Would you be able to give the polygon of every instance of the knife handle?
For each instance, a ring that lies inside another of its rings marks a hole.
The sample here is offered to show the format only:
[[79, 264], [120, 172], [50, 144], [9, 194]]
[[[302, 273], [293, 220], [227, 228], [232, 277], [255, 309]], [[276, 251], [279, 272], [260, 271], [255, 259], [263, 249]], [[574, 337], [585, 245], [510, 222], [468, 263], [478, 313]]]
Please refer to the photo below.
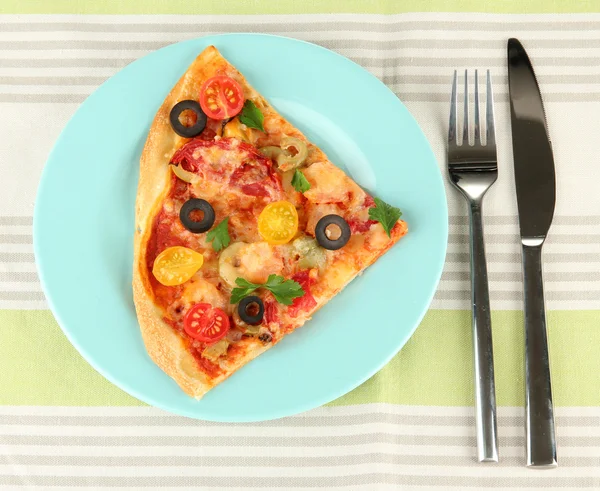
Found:
[[547, 335], [545, 306], [543, 286], [541, 253], [544, 238], [523, 238], [522, 243], [522, 250], [524, 281], [525, 347], [526, 418], [527, 467], [557, 467], [557, 460], [555, 433]]
[[476, 200], [470, 203], [470, 219], [471, 237], [470, 246], [471, 268], [472, 320], [474, 362], [476, 427], [478, 456], [479, 462], [498, 462], [498, 452], [496, 406], [490, 303], [487, 270], [485, 254], [481, 200]]

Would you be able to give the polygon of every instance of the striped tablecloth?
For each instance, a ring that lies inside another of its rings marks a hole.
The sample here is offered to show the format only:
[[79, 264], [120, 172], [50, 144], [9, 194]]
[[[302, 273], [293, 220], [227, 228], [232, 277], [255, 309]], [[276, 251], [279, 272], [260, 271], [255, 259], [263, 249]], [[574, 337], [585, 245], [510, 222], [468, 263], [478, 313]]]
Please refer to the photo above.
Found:
[[[52, 0], [26, 3], [4, 0], [0, 6], [0, 320], [0, 489], [74, 488], [329, 489], [600, 488], [600, 122], [600, 14], [435, 13], [434, 10], [499, 9], [507, 11], [523, 9], [516, 0], [506, 0], [491, 8], [487, 2], [435, 0], [422, 7], [415, 1], [342, 2], [270, 3], [260, 0], [232, 2], [139, 2]], [[449, 187], [450, 233], [447, 262], [438, 293], [427, 316], [405, 348], [381, 372], [355, 391], [327, 406], [295, 417], [257, 424], [218, 424], [186, 419], [147, 407], [107, 382], [91, 368], [69, 344], [49, 312], [36, 273], [32, 248], [32, 211], [39, 176], [52, 145], [81, 102], [102, 82], [139, 56], [171, 43], [213, 33], [245, 31], [275, 33], [315, 42], [355, 60], [386, 83], [410, 109], [428, 137], [442, 167], [451, 75], [454, 68], [492, 68], [496, 94], [500, 177], [486, 200], [486, 232], [493, 314], [501, 463], [493, 466], [475, 463], [466, 209], [462, 200]], [[523, 342], [520, 266], [507, 96], [505, 42], [509, 36], [520, 37], [532, 57], [545, 99], [556, 160], [558, 186], [556, 216], [544, 255], [560, 468], [544, 472], [524, 469]], [[535, 2], [529, 8], [540, 10], [592, 10], [595, 2]], [[421, 8], [433, 11], [426, 13], [407, 12]]]

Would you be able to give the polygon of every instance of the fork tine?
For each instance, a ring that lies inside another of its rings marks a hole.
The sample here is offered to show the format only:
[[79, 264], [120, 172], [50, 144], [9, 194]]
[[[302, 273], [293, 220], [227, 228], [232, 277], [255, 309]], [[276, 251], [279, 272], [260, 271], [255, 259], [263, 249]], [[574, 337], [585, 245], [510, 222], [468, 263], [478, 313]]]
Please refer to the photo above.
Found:
[[475, 93], [474, 116], [474, 145], [481, 145], [480, 136], [480, 117], [479, 98], [478, 75], [478, 71], [476, 68], [475, 73]]
[[491, 77], [490, 70], [487, 70], [487, 79], [486, 112], [486, 145], [495, 144], [495, 127], [494, 118], [493, 99], [493, 95]]
[[464, 91], [464, 109], [463, 132], [463, 136], [462, 145], [469, 145], [469, 102], [468, 79], [468, 72], [469, 71], [465, 70]]
[[451, 97], [450, 112], [449, 123], [448, 144], [456, 146], [457, 144], [457, 132], [456, 134], [457, 124], [457, 71], [455, 70], [454, 72]]

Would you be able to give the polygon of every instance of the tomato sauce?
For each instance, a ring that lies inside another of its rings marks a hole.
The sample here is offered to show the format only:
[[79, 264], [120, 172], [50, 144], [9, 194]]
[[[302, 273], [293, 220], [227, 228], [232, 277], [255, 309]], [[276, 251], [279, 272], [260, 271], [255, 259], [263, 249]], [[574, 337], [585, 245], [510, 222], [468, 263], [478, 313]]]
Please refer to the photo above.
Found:
[[278, 323], [279, 319], [278, 310], [276, 302], [272, 301], [268, 301], [265, 306], [265, 320], [267, 324], [272, 323]]
[[203, 357], [200, 351], [196, 348], [190, 347], [190, 351], [196, 360], [201, 370], [206, 373], [209, 377], [214, 378], [218, 377], [222, 372], [220, 366]]
[[227, 356], [227, 357], [231, 359], [238, 359], [243, 355], [244, 355], [246, 351], [246, 347], [242, 345], [239, 343], [231, 343], [228, 349]]
[[312, 280], [309, 275], [309, 270], [303, 270], [292, 276], [292, 279], [300, 284], [305, 293], [302, 297], [295, 298], [292, 304], [288, 308], [288, 312], [291, 317], [296, 317], [300, 312], [312, 309], [318, 304], [311, 293], [311, 288]]
[[362, 221], [355, 218], [350, 218], [348, 222], [352, 234], [363, 233], [368, 232], [372, 225], [378, 222], [373, 220]]
[[167, 324], [171, 326], [174, 330], [181, 332], [183, 328], [182, 323], [174, 320], [166, 316], [163, 316], [163, 321]]
[[146, 255], [146, 265], [149, 273], [148, 276], [156, 301], [161, 307], [166, 308], [171, 304], [181, 297], [183, 289], [182, 285], [174, 286], [165, 286], [158, 282], [152, 273], [154, 262], [159, 253], [169, 247], [185, 245], [183, 240], [171, 234], [171, 230], [172, 218], [167, 216], [164, 210], [161, 210], [155, 219], [152, 232], [147, 244]]
[[[363, 233], [368, 232], [372, 225], [378, 222], [370, 219], [365, 221], [356, 217], [352, 217], [347, 220], [352, 234]], [[375, 201], [371, 196], [367, 194], [364, 199], [362, 206], [362, 210], [374, 207], [375, 205]]]

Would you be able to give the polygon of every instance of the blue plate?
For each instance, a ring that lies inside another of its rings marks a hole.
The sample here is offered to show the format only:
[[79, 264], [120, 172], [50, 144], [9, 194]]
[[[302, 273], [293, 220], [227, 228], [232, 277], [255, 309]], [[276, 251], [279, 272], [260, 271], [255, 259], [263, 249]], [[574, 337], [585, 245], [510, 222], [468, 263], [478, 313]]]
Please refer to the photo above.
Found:
[[[34, 248], [40, 276], [50, 307], [68, 338], [91, 365], [113, 383], [140, 400], [178, 414], [214, 421], [257, 421], [287, 416], [319, 406], [352, 390], [382, 368], [407, 341], [426, 312], [441, 275], [447, 242], [447, 207], [441, 175], [428, 142], [407, 109], [389, 89], [376, 78], [348, 59], [315, 45], [291, 39], [264, 35], [237, 34], [202, 38], [169, 46], [133, 62], [105, 83], [84, 102], [62, 132], [45, 166], [36, 201], [34, 223]], [[369, 191], [402, 209], [410, 233], [313, 317], [309, 323], [197, 401], [189, 397], [150, 360], [144, 348], [132, 300], [132, 250], [139, 158], [154, 116], [165, 97], [199, 52], [213, 43], [279, 111], [327, 153], [329, 157]]]

